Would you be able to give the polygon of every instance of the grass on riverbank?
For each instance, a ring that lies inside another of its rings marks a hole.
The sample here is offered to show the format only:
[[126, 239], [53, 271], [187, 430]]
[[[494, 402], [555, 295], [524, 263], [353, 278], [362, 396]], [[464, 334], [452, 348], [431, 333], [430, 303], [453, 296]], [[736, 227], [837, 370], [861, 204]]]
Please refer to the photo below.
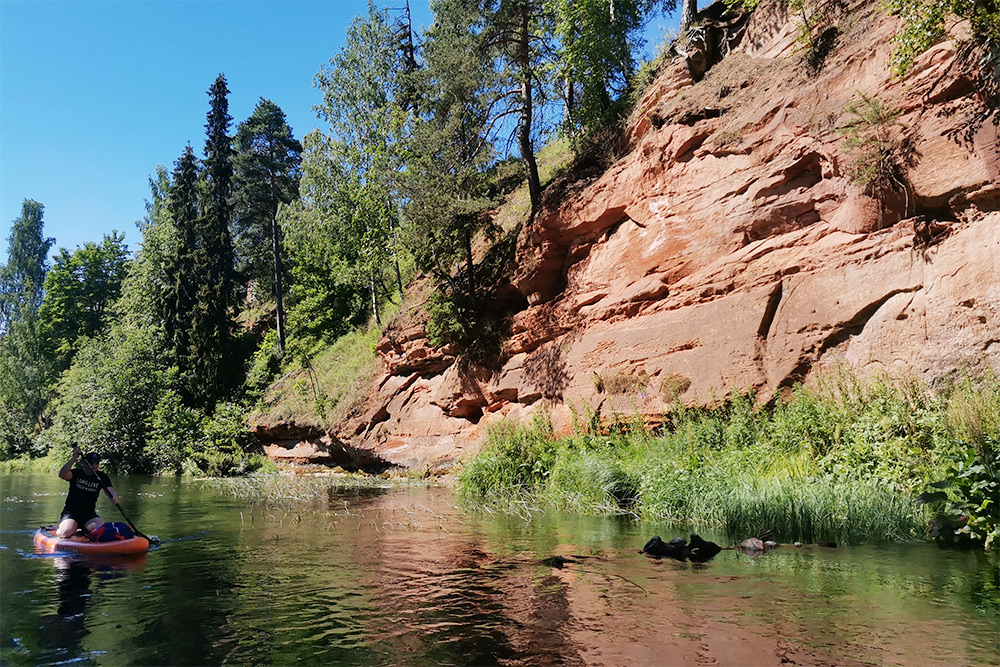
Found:
[[44, 457], [36, 458], [25, 456], [18, 458], [0, 461], [0, 474], [20, 474], [31, 473], [36, 474], [57, 473], [69, 458], [70, 454], [70, 449], [59, 450], [51, 449]]
[[639, 424], [624, 424], [598, 432], [585, 428], [567, 438], [555, 439], [543, 412], [529, 428], [504, 424], [490, 431], [484, 452], [463, 468], [458, 481], [464, 496], [483, 507], [514, 509], [545, 505], [575, 511], [625, 514], [684, 525], [721, 527], [733, 535], [753, 535], [769, 529], [786, 541], [832, 539], [849, 542], [909, 539], [922, 534], [930, 515], [927, 507], [913, 503], [927, 483], [943, 478], [952, 456], [972, 447], [975, 437], [1000, 434], [1000, 383], [994, 376], [977, 383], [966, 381], [935, 391], [915, 381], [895, 382], [883, 377], [864, 381], [842, 371], [820, 379], [813, 388], [797, 387], [788, 398], [771, 407], [755, 409], [753, 396], [739, 396], [712, 410], [677, 408], [669, 416], [669, 427], [659, 434], [651, 434]]
[[[276, 422], [291, 420], [300, 425], [331, 429], [339, 425], [354, 406], [363, 399], [378, 368], [378, 358], [374, 350], [383, 329], [370, 321], [367, 326], [358, 328], [331, 342], [319, 341], [309, 353], [290, 363], [284, 374], [270, 386], [248, 417], [251, 422]], [[401, 307], [390, 301], [383, 304], [382, 317], [389, 323]]]

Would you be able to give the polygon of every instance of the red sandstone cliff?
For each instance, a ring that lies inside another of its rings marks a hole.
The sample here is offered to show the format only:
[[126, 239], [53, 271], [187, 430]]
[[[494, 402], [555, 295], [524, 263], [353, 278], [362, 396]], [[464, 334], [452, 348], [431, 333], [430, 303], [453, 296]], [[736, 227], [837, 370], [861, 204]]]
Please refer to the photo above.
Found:
[[[474, 452], [487, 425], [502, 419], [524, 421], [544, 401], [557, 428], [569, 429], [574, 410], [659, 416], [676, 393], [685, 403], [708, 403], [752, 388], [763, 400], [832, 363], [844, 363], [862, 373], [879, 370], [933, 380], [962, 371], [1000, 370], [1000, 153], [996, 126], [986, 122], [971, 138], [962, 137], [977, 99], [974, 81], [955, 63], [956, 45], [945, 41], [921, 56], [905, 80], [894, 79], [888, 63], [897, 22], [868, 1], [829, 7], [828, 21], [840, 32], [819, 74], [806, 71], [796, 40], [796, 23], [775, 4], [762, 3], [746, 25], [730, 26], [740, 42], [696, 84], [683, 57], [668, 63], [641, 101], [627, 128], [629, 152], [598, 178], [572, 186], [572, 193], [549, 205], [519, 236], [512, 284], [529, 305], [515, 315], [499, 368], [482, 369], [458, 362], [452, 351], [432, 349], [419, 321], [390, 330], [377, 347], [385, 365], [364, 411], [339, 434], [340, 439], [398, 465], [442, 469]], [[861, 90], [903, 110], [900, 129], [912, 146], [907, 188], [882, 207], [850, 178], [843, 133], [845, 106]]]

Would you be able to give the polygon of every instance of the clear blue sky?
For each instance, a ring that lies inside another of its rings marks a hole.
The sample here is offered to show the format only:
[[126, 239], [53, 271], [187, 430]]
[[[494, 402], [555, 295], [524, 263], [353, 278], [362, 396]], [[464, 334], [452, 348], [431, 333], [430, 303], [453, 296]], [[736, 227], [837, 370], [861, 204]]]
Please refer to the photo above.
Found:
[[[148, 178], [160, 164], [170, 168], [189, 142], [198, 156], [203, 153], [209, 87], [220, 72], [227, 76], [233, 128], [249, 116], [262, 96], [283, 109], [297, 138], [322, 125], [311, 108], [322, 100], [312, 85], [313, 76], [339, 50], [351, 19], [366, 12], [367, 0], [75, 0], [0, 0], [0, 263], [6, 261], [7, 237], [26, 197], [44, 204], [45, 235], [56, 238], [55, 248], [73, 248], [88, 241], [97, 241], [114, 229], [125, 233], [130, 250], [137, 250], [141, 237], [134, 223], [145, 215], [144, 201], [149, 197]], [[427, 0], [410, 0], [416, 28], [429, 24]], [[646, 30], [650, 41], [658, 40], [664, 21], [658, 19]], [[403, 2], [376, 0], [379, 6], [401, 7]]]

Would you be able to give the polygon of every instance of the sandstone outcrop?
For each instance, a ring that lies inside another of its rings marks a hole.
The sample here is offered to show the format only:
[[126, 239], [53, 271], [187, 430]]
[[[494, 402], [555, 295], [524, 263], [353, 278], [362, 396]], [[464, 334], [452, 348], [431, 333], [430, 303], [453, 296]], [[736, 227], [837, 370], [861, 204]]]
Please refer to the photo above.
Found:
[[[898, 22], [869, 1], [829, 5], [825, 20], [839, 29], [818, 73], [803, 64], [795, 21], [778, 2], [764, 2], [745, 24], [732, 24], [739, 43], [727, 32], [726, 56], [696, 80], [682, 56], [667, 64], [638, 104], [626, 132], [631, 149], [611, 168], [543, 211], [520, 232], [511, 286], [523, 294], [527, 307], [514, 315], [500, 363], [487, 370], [429, 344], [419, 323], [384, 338], [377, 349], [385, 364], [366, 408], [344, 428], [339, 438], [394, 464], [444, 470], [474, 452], [487, 425], [503, 419], [527, 421], [538, 405], [546, 405], [557, 428], [567, 430], [582, 415], [639, 414], [656, 421], [675, 397], [689, 404], [711, 404], [734, 392], [753, 390], [764, 401], [830, 364], [847, 364], [861, 374], [882, 370], [898, 376], [915, 375], [932, 382], [960, 372], [1000, 371], [1000, 157], [997, 127], [986, 122], [970, 140], [960, 138], [976, 93], [968, 74], [956, 66], [954, 43], [942, 42], [918, 58], [909, 77], [901, 81], [890, 72], [891, 37]], [[850, 177], [851, 156], [844, 148], [845, 107], [861, 91], [904, 111], [896, 128], [909, 147], [905, 187], [880, 200]]]

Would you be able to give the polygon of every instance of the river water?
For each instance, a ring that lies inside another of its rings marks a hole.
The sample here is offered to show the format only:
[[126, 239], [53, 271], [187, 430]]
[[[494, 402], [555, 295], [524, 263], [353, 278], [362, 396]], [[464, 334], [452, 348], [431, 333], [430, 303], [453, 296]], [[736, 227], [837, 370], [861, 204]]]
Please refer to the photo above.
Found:
[[[652, 559], [638, 553], [648, 537], [684, 534], [661, 524], [549, 512], [528, 518], [482, 514], [462, 509], [448, 488], [337, 489], [269, 503], [245, 500], [216, 484], [191, 479], [130, 477], [115, 479], [125, 509], [142, 532], [159, 535], [163, 545], [140, 558], [93, 560], [35, 554], [32, 530], [57, 520], [66, 484], [53, 475], [1, 476], [3, 502], [0, 531], [0, 664], [199, 665], [205, 664], [404, 665], [994, 665], [1000, 662], [1000, 574], [996, 557], [976, 551], [943, 550], [929, 544], [783, 547], [756, 558], [728, 549], [706, 564]], [[122, 519], [104, 498], [97, 507], [107, 521]], [[560, 569], [542, 561], [555, 555], [575, 558]], [[734, 537], [703, 531], [702, 536], [728, 543]]]

